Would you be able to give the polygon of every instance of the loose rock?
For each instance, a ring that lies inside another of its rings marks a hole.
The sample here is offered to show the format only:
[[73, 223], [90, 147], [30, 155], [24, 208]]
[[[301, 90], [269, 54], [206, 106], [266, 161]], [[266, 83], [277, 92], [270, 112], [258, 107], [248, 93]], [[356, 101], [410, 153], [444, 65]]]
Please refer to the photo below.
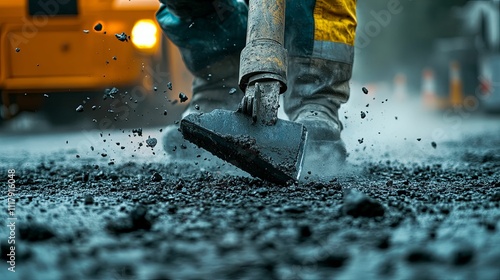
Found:
[[343, 206], [343, 210], [344, 214], [355, 217], [376, 217], [383, 216], [385, 211], [383, 206], [377, 201], [369, 197], [363, 193], [357, 190], [353, 189], [344, 190]]
[[147, 209], [144, 205], [139, 205], [133, 210], [131, 212], [128, 217], [118, 219], [110, 222], [106, 225], [106, 229], [110, 232], [116, 234], [121, 234], [128, 233], [139, 230], [149, 230], [152, 225], [151, 221], [147, 217]]
[[136, 128], [138, 129], [133, 129], [132, 132], [133, 134], [137, 134], [138, 136], [142, 136], [142, 128]]
[[406, 261], [412, 263], [418, 263], [433, 262], [435, 261], [435, 257], [432, 253], [425, 249], [416, 248], [411, 250], [410, 250], [406, 256]]
[[124, 32], [120, 33], [122, 34], [115, 34], [115, 36], [119, 41], [124, 42], [128, 42], [129, 36], [126, 36], [128, 35]]
[[181, 103], [185, 102], [189, 99], [188, 98], [184, 93], [180, 92], [179, 95], [179, 99]]
[[119, 89], [115, 87], [114, 87], [110, 89], [105, 89], [105, 96], [104, 94], [103, 98], [105, 101], [107, 97], [108, 97], [112, 99], [114, 99], [114, 95], [118, 93], [119, 91]]
[[148, 138], [146, 141], [146, 146], [149, 147], [154, 148], [157, 144], [157, 139], [155, 138]]
[[92, 196], [88, 195], [86, 197], [85, 195], [84, 204], [87, 205], [92, 205], [94, 202], [94, 200]]
[[34, 222], [30, 222], [26, 223], [26, 222], [20, 224], [19, 229], [20, 238], [28, 241], [32, 241], [34, 242], [47, 240], [52, 238], [56, 236], [48, 226]]
[[94, 27], [94, 30], [100, 32], [101, 31], [103, 27], [101, 23], [97, 23]]
[[464, 246], [455, 250], [452, 256], [452, 263], [455, 265], [460, 266], [468, 264], [473, 260], [474, 256], [474, 251], [472, 248]]
[[154, 182], [159, 182], [163, 179], [161, 175], [157, 172], [155, 172], [151, 177], [151, 181]]

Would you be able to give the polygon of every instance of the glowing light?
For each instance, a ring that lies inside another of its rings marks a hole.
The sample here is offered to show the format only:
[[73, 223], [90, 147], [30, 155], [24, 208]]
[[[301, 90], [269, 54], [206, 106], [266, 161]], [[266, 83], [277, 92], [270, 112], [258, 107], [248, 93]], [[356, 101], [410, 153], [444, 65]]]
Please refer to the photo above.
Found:
[[157, 37], [158, 30], [156, 25], [153, 20], [147, 19], [137, 21], [132, 30], [131, 38], [132, 42], [137, 48], [142, 49], [151, 49], [156, 45], [158, 40]]

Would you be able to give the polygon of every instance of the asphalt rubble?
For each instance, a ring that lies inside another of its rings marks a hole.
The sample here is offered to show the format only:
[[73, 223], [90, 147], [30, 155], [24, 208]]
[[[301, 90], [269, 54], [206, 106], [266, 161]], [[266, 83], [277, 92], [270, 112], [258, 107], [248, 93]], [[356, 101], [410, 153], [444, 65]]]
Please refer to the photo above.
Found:
[[[46, 158], [37, 165], [19, 171], [17, 179], [18, 189], [18, 272], [22, 279], [322, 279], [330, 278], [353, 279], [368, 277], [372, 279], [500, 279], [500, 223], [500, 159], [494, 150], [488, 154], [463, 153], [460, 161], [451, 167], [437, 163], [408, 164], [395, 161], [368, 161], [348, 172], [328, 181], [311, 180], [283, 187], [249, 177], [229, 175], [222, 170], [209, 170], [190, 163], [177, 162], [166, 164], [119, 162], [115, 164], [92, 164], [70, 165], [63, 161]], [[9, 279], [4, 251], [9, 247], [5, 240], [0, 240], [3, 262], [0, 279]]]

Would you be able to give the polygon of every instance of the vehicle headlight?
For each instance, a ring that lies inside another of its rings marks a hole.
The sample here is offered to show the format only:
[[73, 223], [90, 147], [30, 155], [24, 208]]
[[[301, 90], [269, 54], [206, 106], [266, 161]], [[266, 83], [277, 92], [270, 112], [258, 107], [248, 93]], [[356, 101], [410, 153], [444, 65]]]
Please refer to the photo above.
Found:
[[153, 20], [148, 19], [144, 19], [136, 22], [132, 30], [131, 38], [132, 42], [137, 48], [142, 49], [150, 49], [154, 47], [157, 43], [157, 36], [158, 30], [156, 25]]

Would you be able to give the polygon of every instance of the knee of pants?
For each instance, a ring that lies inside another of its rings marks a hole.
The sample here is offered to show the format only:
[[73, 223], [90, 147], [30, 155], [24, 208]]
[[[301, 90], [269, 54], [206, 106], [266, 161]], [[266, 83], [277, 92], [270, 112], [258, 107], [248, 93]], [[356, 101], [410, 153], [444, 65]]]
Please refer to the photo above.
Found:
[[[158, 22], [165, 34], [180, 50], [185, 63], [189, 70], [194, 73], [199, 71], [231, 54], [239, 52], [243, 49], [245, 43], [248, 7], [243, 2], [236, 0], [212, 0], [210, 5], [215, 7], [212, 12], [204, 16], [183, 18], [172, 12], [166, 4], [162, 4], [156, 15]], [[192, 3], [193, 1], [182, 0], [178, 2], [188, 2]], [[164, 3], [174, 1], [170, 0], [162, 0]]]

